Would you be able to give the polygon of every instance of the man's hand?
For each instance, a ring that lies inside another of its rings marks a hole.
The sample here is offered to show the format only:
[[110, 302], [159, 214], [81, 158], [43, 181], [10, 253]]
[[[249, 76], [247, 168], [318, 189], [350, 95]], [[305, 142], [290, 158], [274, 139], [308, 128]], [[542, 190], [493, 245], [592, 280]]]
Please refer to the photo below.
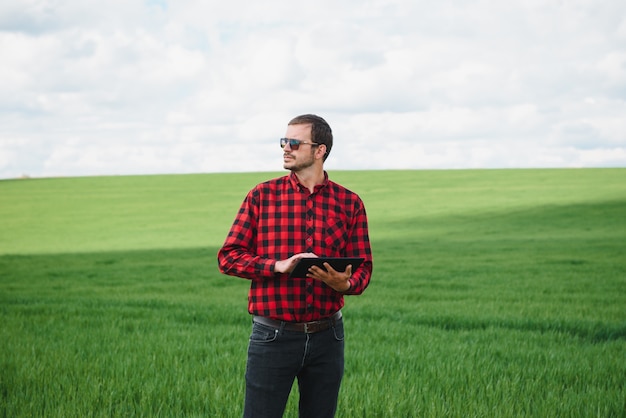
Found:
[[313, 253], [299, 253], [285, 260], [280, 260], [275, 263], [274, 270], [277, 273], [290, 273], [295, 267], [298, 262], [301, 258], [317, 258], [318, 256]]
[[325, 270], [317, 266], [312, 266], [309, 270], [307, 277], [322, 281], [335, 290], [342, 293], [348, 291], [350, 288], [350, 284], [349, 280], [352, 273], [352, 265], [347, 265], [345, 272], [339, 272], [333, 269], [329, 263], [324, 263]]

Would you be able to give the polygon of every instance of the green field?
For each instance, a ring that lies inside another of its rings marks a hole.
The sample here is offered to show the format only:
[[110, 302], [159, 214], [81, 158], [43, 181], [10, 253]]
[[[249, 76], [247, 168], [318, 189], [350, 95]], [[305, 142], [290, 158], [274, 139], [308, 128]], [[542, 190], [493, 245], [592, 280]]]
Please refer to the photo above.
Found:
[[[369, 288], [363, 295], [346, 299], [346, 370], [337, 417], [626, 417], [626, 169], [549, 169], [544, 170], [346, 171], [331, 172], [330, 177], [360, 194], [368, 209], [375, 271]], [[247, 281], [219, 274], [215, 257], [246, 192], [256, 183], [284, 173], [186, 175], [65, 178], [0, 181], [0, 417], [237, 417], [242, 414], [243, 380], [250, 321], [247, 311]], [[285, 416], [297, 416], [297, 393], [295, 389]]]

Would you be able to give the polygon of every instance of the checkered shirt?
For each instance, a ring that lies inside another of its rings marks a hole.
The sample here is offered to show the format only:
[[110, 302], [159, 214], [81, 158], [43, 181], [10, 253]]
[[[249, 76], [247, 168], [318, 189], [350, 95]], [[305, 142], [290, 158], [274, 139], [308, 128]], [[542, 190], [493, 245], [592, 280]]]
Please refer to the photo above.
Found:
[[297, 253], [312, 252], [319, 256], [334, 257], [361, 257], [366, 260], [351, 274], [349, 294], [360, 295], [369, 284], [373, 266], [365, 207], [357, 194], [329, 180], [326, 172], [323, 184], [316, 186], [313, 193], [300, 184], [296, 175], [292, 174], [259, 184], [248, 193], [241, 206], [223, 246], [218, 253], [218, 265], [222, 273], [251, 280], [248, 309], [251, 314], [292, 322], [306, 322], [328, 317], [342, 308], [344, 304], [343, 294], [334, 290], [321, 281], [308, 278], [289, 278], [288, 274], [274, 273], [275, 261], [288, 258]]

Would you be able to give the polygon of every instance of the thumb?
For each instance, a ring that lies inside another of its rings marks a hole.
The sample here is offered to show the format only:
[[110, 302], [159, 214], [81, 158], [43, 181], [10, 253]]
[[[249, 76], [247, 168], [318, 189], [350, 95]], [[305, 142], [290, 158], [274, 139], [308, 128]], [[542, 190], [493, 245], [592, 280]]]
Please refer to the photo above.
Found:
[[348, 265], [346, 268], [345, 273], [348, 274], [349, 278], [352, 274], [352, 265]]

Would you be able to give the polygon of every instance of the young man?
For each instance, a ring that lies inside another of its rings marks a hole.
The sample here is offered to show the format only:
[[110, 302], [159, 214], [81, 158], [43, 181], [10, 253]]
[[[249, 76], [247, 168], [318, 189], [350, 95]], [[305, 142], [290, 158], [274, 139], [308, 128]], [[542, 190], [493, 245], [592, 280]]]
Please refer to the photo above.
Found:
[[[368, 286], [372, 272], [372, 259], [365, 208], [358, 195], [329, 180], [323, 165], [333, 146], [332, 130], [323, 118], [315, 115], [301, 115], [289, 121], [285, 137], [280, 140], [283, 151], [284, 168], [291, 171], [289, 175], [259, 184], [247, 194], [223, 246], [218, 253], [218, 264], [222, 273], [251, 280], [248, 309], [254, 320], [248, 350], [244, 417], [282, 417], [294, 379], [298, 380], [300, 417], [334, 417], [344, 367], [344, 337], [341, 310], [344, 304], [344, 295], [359, 295]], [[321, 257], [352, 257], [365, 259], [356, 269], [349, 265], [341, 272], [326, 263], [323, 268], [312, 266], [305, 277], [289, 277], [300, 258]]]

